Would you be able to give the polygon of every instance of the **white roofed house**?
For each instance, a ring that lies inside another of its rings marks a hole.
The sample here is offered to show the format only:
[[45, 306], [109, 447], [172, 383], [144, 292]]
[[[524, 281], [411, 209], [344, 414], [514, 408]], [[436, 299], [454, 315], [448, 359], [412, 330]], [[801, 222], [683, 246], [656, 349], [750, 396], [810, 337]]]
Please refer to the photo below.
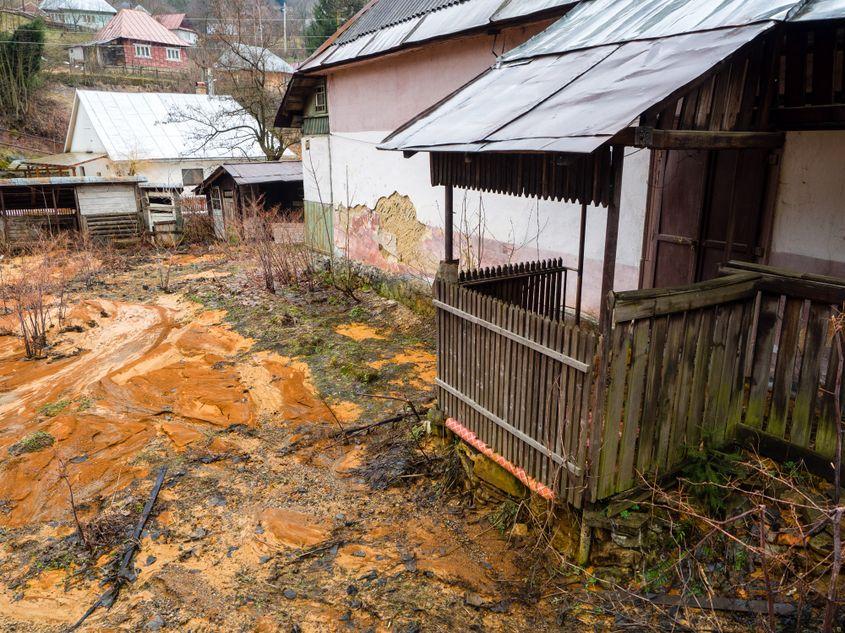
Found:
[[294, 67], [288, 62], [267, 48], [249, 45], [238, 42], [233, 42], [228, 49], [221, 54], [215, 66], [226, 75], [232, 75], [236, 81], [242, 72], [245, 76], [257, 71], [261, 73], [267, 89], [283, 91], [289, 79], [295, 71]]
[[39, 5], [39, 9], [45, 12], [52, 21], [87, 30], [98, 30], [105, 26], [108, 22], [117, 12], [106, 0], [43, 0]]
[[[146, 180], [144, 189], [170, 193], [176, 198], [203, 181], [221, 162], [265, 159], [257, 142], [255, 121], [232, 97], [170, 93], [131, 93], [76, 90], [64, 151], [75, 156], [75, 175], [107, 177], [118, 176], [143, 176]], [[81, 162], [78, 157], [86, 154], [95, 158]]]

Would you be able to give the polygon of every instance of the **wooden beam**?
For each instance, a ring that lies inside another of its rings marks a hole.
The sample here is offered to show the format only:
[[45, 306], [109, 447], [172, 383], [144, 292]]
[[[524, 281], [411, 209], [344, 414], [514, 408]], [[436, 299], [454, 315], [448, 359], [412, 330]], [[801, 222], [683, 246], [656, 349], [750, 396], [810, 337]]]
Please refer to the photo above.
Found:
[[576, 325], [580, 325], [584, 266], [585, 236], [587, 216], [587, 202], [582, 202], [581, 208], [579, 234], [578, 274], [576, 290], [575, 313], [575, 321]]
[[613, 138], [613, 143], [629, 146], [659, 149], [773, 149], [783, 147], [785, 137], [784, 132], [735, 132], [680, 130], [662, 130], [644, 126], [627, 128]]
[[778, 128], [789, 130], [796, 129], [845, 129], [845, 105], [819, 105], [813, 106], [784, 107], [778, 108], [773, 113], [774, 121]]
[[600, 315], [599, 326], [601, 330], [608, 321], [608, 298], [614, 284], [618, 236], [624, 153], [624, 147], [620, 145], [612, 145], [612, 158], [610, 174], [611, 183], [610, 200], [607, 210], [607, 215], [602, 282], [600, 300]]

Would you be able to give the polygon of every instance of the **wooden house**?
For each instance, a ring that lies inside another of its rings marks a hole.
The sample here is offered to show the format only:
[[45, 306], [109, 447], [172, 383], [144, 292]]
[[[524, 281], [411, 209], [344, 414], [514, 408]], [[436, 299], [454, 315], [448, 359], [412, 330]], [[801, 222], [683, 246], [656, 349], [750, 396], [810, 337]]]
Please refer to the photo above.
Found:
[[[748, 439], [762, 450], [803, 460], [828, 476], [839, 424], [833, 388], [844, 363], [828, 335], [829, 320], [845, 303], [845, 161], [845, 88], [842, 63], [845, 5], [833, 0], [738, 0], [716, 3], [669, 0], [585, 0], [539, 35], [500, 57], [492, 68], [397, 129], [380, 146], [412, 157], [427, 156], [431, 186], [442, 187], [445, 222], [443, 261], [434, 288], [438, 330], [437, 391], [450, 429], [480, 449], [497, 454], [512, 472], [545, 497], [581, 506], [605, 501], [650, 477], [671, 473], [683, 464], [689, 449]], [[539, 198], [580, 210], [567, 229], [577, 246], [573, 257], [462, 271], [455, 245], [461, 235], [455, 199], [460, 190], [500, 192], [511, 196], [516, 210], [521, 197]], [[599, 226], [603, 235], [599, 275], [591, 276], [585, 264], [586, 232]], [[583, 303], [588, 286], [598, 287], [594, 305]]]
[[251, 211], [251, 205], [259, 205], [264, 211], [273, 213], [284, 230], [290, 231], [299, 243], [304, 233], [303, 224], [303, 173], [301, 161], [223, 163], [193, 190], [197, 194], [207, 196], [207, 206], [211, 211], [217, 236], [222, 237], [226, 235], [227, 226], [235, 220], [243, 221]]

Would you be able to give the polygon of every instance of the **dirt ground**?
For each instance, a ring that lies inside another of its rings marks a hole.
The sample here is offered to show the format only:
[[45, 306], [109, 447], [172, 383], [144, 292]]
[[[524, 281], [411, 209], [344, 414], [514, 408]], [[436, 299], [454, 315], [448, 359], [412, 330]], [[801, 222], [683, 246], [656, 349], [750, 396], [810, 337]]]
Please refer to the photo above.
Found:
[[[0, 418], [0, 631], [62, 631], [78, 619], [102, 592], [162, 466], [168, 467], [165, 482], [135, 557], [136, 578], [125, 585], [111, 609], [100, 608], [79, 628], [83, 631], [486, 631], [559, 630], [559, 592], [536, 585], [522, 553], [489, 520], [496, 508], [477, 506], [447, 486], [443, 457], [413, 418], [343, 438], [338, 431], [378, 421], [403, 410], [403, 402], [364, 395], [375, 394], [411, 399], [421, 410], [431, 404], [434, 361], [432, 322], [364, 289], [356, 302], [334, 290], [264, 293], [250, 280], [245, 263], [200, 251], [177, 256], [167, 292], [158, 289], [158, 266], [142, 255], [126, 253], [127, 270], [105, 274], [93, 290], [73, 289], [63, 332], [53, 331], [47, 359], [27, 361], [7, 315], [0, 328]], [[71, 508], [71, 490], [93, 555], [77, 536]]]

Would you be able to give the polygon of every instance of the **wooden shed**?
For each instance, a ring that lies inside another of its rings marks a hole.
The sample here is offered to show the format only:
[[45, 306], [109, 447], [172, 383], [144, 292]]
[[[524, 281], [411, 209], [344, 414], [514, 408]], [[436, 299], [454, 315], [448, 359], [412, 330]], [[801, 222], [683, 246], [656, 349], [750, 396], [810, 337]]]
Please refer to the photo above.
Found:
[[298, 235], [303, 233], [303, 181], [301, 161], [283, 161], [274, 162], [259, 162], [225, 163], [219, 166], [195, 189], [195, 193], [206, 196], [213, 219], [217, 236], [223, 238], [229, 225], [236, 220], [244, 221], [249, 205], [258, 204], [264, 211], [273, 213], [284, 228]]
[[142, 230], [138, 184], [145, 179], [138, 177], [105, 178], [72, 176], [74, 177], [18, 178], [0, 180], [0, 238], [7, 244], [23, 244], [37, 238], [39, 234], [55, 234], [65, 231], [80, 231], [99, 239], [129, 239], [139, 237]]

